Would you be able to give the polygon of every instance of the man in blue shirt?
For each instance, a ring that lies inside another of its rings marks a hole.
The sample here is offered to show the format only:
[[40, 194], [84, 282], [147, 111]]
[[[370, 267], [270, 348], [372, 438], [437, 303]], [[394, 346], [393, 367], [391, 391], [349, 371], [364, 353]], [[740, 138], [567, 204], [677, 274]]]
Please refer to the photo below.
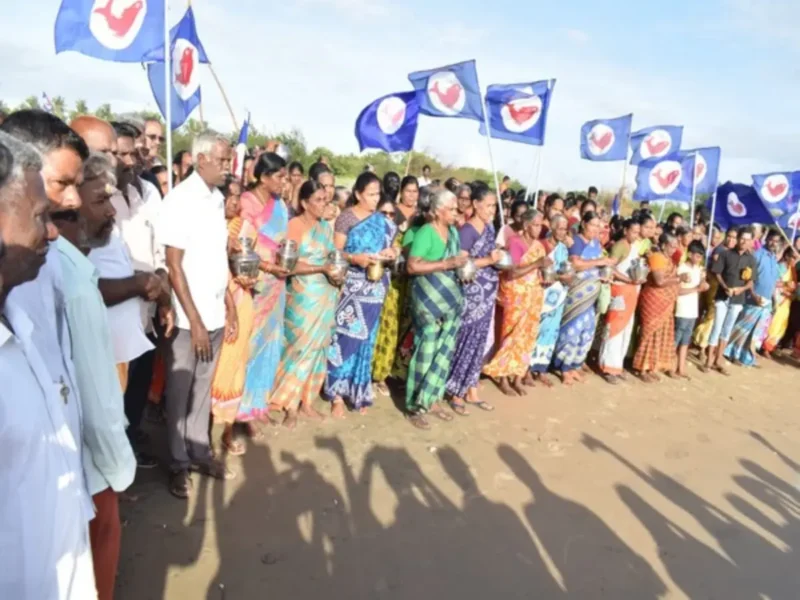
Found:
[[781, 249], [781, 238], [777, 231], [773, 230], [768, 233], [764, 247], [753, 252], [756, 265], [756, 276], [752, 288], [746, 296], [745, 305], [734, 327], [724, 354], [732, 362], [748, 366], [755, 365], [756, 353], [760, 348], [767, 333], [772, 312], [773, 297], [780, 278], [778, 255]]

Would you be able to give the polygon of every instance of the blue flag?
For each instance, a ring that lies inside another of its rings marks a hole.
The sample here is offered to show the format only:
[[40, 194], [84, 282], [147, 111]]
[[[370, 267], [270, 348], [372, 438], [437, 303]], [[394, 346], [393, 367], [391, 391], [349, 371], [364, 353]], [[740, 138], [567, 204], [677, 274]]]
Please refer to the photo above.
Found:
[[362, 151], [367, 148], [375, 148], [390, 152], [409, 151], [413, 149], [417, 128], [418, 117], [420, 109], [417, 92], [412, 91], [386, 95], [374, 101], [362, 110], [357, 118], [355, 126], [355, 135]]
[[[733, 227], [737, 227], [756, 223], [771, 224], [774, 220], [762, 202], [753, 186], [728, 182], [718, 187], [717, 194], [716, 207], [712, 216], [714, 223], [720, 226], [723, 230]], [[713, 199], [709, 199], [706, 204], [707, 208], [711, 209]]]
[[[491, 136], [497, 139], [501, 139], [534, 145], [544, 145], [547, 117], [555, 80], [516, 84], [492, 84], [487, 89], [486, 100]], [[480, 123], [480, 135], [486, 135], [485, 121]]]
[[611, 119], [599, 119], [586, 122], [581, 129], [580, 153], [582, 158], [594, 161], [611, 161], [628, 160], [629, 139], [631, 134], [632, 120], [633, 114], [620, 117]]
[[692, 196], [692, 175], [694, 162], [693, 157], [686, 157], [676, 153], [658, 160], [650, 160], [639, 164], [636, 176], [636, 188], [633, 195], [633, 200], [644, 201], [669, 200], [680, 202], [691, 202]]
[[704, 194], [710, 195], [717, 189], [721, 151], [720, 147], [708, 147], [682, 151], [677, 154], [682, 158], [687, 171], [681, 185], [681, 193], [688, 193], [691, 197], [692, 189], [691, 169], [694, 165], [695, 173], [695, 190], [696, 196]]
[[797, 196], [800, 196], [800, 171], [795, 172], [777, 172], [752, 176], [753, 186], [769, 211], [776, 219], [780, 219], [789, 213], [793, 213], [797, 200]]
[[420, 113], [436, 117], [467, 118], [482, 121], [484, 117], [475, 60], [464, 62], [429, 70], [413, 72], [408, 77], [418, 95]]
[[249, 128], [250, 114], [248, 113], [247, 117], [243, 123], [240, 131], [236, 147], [235, 148], [233, 164], [231, 172], [237, 179], [241, 179], [243, 175], [244, 161], [248, 149], [247, 144], [249, 133]]
[[62, 0], [56, 20], [54, 32], [56, 53], [74, 51], [99, 59], [118, 62], [143, 62], [147, 54], [160, 47], [163, 53], [165, 22], [164, 0]]
[[[197, 34], [192, 9], [188, 8], [182, 19], [170, 32], [171, 44], [171, 82], [170, 91], [171, 113], [171, 130], [177, 129], [186, 121], [191, 113], [199, 104], [201, 99], [198, 64], [210, 62]], [[161, 62], [148, 63], [148, 76], [155, 100], [162, 114], [166, 119], [166, 104], [164, 79], [165, 75], [165, 65], [162, 51]]]
[[629, 164], [635, 165], [648, 160], [663, 158], [680, 150], [682, 139], [683, 126], [656, 126], [643, 129], [632, 134], [631, 141], [632, 156]]
[[620, 193], [616, 193], [612, 201], [611, 210], [612, 216], [620, 214]]

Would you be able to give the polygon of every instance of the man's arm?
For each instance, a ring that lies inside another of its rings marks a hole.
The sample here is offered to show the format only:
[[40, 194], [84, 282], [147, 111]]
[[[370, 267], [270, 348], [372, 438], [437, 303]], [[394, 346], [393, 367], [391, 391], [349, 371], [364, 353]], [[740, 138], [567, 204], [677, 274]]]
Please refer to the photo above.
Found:
[[141, 272], [137, 272], [134, 276], [120, 279], [99, 279], [98, 286], [106, 306], [111, 307], [133, 298], [140, 297], [149, 301], [156, 301], [162, 293], [162, 285], [161, 280], [157, 275]]
[[169, 275], [169, 280], [181, 306], [190, 323], [192, 342], [197, 356], [203, 361], [210, 361], [212, 358], [210, 341], [207, 330], [192, 298], [182, 264], [185, 250], [166, 245], [166, 258]]

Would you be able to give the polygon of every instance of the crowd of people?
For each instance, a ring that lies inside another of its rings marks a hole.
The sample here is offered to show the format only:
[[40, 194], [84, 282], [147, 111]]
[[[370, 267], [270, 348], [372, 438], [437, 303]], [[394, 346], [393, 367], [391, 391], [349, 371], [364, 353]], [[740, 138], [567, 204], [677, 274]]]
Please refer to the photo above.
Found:
[[[191, 471], [225, 480], [235, 476], [224, 457], [246, 452], [240, 434], [258, 438], [267, 422], [294, 429], [300, 417], [324, 419], [314, 406], [320, 397], [328, 401], [333, 419], [366, 412], [379, 398], [402, 392], [408, 423], [422, 430], [495, 407], [480, 394], [479, 380], [489, 377], [506, 396], [528, 396], [531, 386], [553, 387], [553, 373], [566, 385], [580, 385], [592, 365], [611, 385], [635, 375], [652, 384], [665, 376], [689, 379], [688, 355], [696, 347], [700, 372], [728, 373], [729, 363], [748, 366], [784, 347], [800, 353], [800, 297], [796, 295], [798, 253], [777, 231], [755, 226], [724, 232], [708, 226], [702, 210], [695, 224], [674, 213], [661, 225], [646, 205], [627, 218], [609, 215], [592, 187], [585, 196], [516, 193], [504, 179], [500, 199], [486, 182], [436, 181], [426, 165], [422, 178], [363, 170], [350, 191], [336, 184], [335, 172], [321, 159], [306, 168], [271, 144], [245, 158], [242, 177], [233, 178], [231, 140], [203, 133], [167, 167], [159, 158], [164, 139], [161, 123], [128, 118], [110, 122], [84, 115], [67, 124], [44, 111], [24, 110], [9, 115], [0, 126], [0, 441], [5, 452], [0, 479], [0, 549], [8, 564], [0, 576], [0, 596], [11, 598], [113, 598], [120, 543], [119, 496], [132, 484], [137, 468], [156, 467], [142, 423], [144, 416], [167, 423], [169, 492], [183, 500], [192, 494]], [[242, 274], [236, 260], [254, 251], [258, 270]], [[217, 453], [211, 439], [212, 422], [223, 425]]]

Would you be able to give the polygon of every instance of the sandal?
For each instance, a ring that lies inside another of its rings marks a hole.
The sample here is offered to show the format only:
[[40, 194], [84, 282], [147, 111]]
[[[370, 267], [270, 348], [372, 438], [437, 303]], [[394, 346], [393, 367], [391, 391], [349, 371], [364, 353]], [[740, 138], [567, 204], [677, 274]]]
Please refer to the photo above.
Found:
[[466, 405], [473, 406], [487, 412], [491, 412], [495, 410], [494, 406], [482, 400], [479, 400], [475, 402], [465, 401]]
[[456, 402], [451, 399], [448, 403], [453, 412], [458, 415], [464, 417], [469, 416], [469, 412], [467, 410], [466, 404], [462, 402]]
[[620, 383], [620, 379], [621, 378], [616, 375], [610, 374], [605, 374], [604, 378], [606, 382], [612, 385], [617, 385]]
[[390, 396], [390, 391], [388, 386], [384, 381], [380, 381], [373, 384], [375, 391], [379, 394], [383, 396]]
[[705, 364], [702, 364], [698, 366], [698, 368], [702, 373], [707, 374], [710, 372], [710, 368]]
[[454, 417], [441, 409], [442, 408], [437, 406], [429, 411], [429, 412], [437, 418], [445, 422], [451, 422]]
[[198, 463], [190, 465], [190, 470], [215, 479], [224, 480], [229, 480], [234, 479], [236, 475], [234, 471], [230, 470], [225, 464], [215, 460], [204, 463]]
[[243, 456], [246, 452], [246, 448], [242, 442], [237, 440], [233, 440], [230, 442], [223, 442], [222, 444], [223, 448], [229, 455], [234, 456]]
[[713, 371], [714, 370], [721, 374], [726, 376], [730, 376], [730, 372], [723, 366], [721, 365], [716, 365], [713, 367]]
[[422, 413], [414, 413], [407, 416], [408, 421], [415, 427], [422, 430], [430, 430], [430, 424]]

